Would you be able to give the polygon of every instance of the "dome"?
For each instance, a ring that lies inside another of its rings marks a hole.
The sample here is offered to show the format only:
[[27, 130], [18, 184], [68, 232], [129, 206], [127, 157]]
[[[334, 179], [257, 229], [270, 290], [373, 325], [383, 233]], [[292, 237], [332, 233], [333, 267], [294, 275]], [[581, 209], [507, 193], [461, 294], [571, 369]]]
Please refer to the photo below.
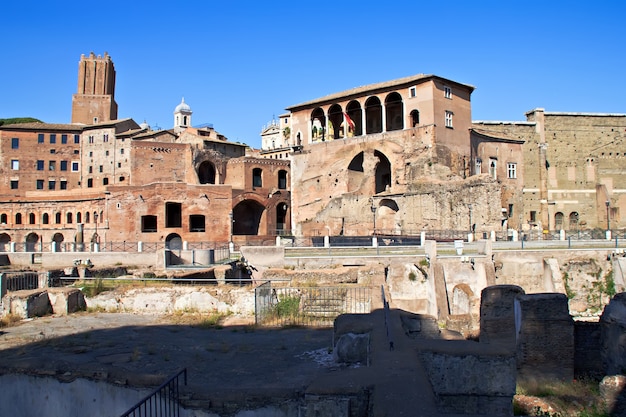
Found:
[[184, 98], [183, 96], [181, 103], [175, 108], [174, 113], [183, 112], [191, 112], [191, 109], [189, 105], [185, 103]]

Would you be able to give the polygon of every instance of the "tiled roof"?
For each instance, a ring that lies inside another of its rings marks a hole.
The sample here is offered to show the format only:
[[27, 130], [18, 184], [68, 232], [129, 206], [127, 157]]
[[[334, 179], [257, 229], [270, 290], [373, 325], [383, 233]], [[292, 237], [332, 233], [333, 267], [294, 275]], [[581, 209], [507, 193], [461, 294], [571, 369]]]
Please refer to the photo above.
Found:
[[0, 130], [27, 130], [31, 131], [35, 130], [44, 130], [67, 131], [80, 132], [84, 129], [84, 125], [71, 124], [59, 124], [36, 122], [31, 122], [29, 123], [9, 124], [1, 125]]
[[361, 86], [340, 92], [331, 94], [320, 98], [288, 107], [287, 110], [293, 110], [299, 108], [305, 107], [324, 102], [352, 96], [361, 96], [366, 93], [381, 90], [390, 89], [404, 85], [421, 82], [430, 79], [438, 79], [453, 84], [464, 86], [473, 91], [475, 87], [468, 84], [464, 84], [460, 83], [430, 74], [419, 74], [393, 80]]

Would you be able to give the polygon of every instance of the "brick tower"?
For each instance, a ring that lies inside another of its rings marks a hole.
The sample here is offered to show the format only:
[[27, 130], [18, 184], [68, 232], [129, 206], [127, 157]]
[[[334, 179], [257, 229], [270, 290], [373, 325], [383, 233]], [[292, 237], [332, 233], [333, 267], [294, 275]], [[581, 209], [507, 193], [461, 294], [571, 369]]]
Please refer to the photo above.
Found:
[[72, 123], [93, 124], [117, 119], [117, 104], [114, 99], [115, 81], [115, 73], [114, 64], [106, 51], [104, 57], [96, 56], [92, 51], [88, 57], [83, 54], [79, 63], [78, 78], [78, 86], [77, 93], [72, 96]]

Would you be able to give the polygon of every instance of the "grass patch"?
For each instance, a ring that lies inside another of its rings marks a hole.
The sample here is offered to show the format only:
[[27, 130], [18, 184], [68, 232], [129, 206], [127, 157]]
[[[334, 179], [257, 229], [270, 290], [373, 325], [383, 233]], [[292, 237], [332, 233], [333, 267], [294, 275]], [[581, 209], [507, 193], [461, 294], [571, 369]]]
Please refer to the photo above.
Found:
[[167, 316], [167, 319], [174, 324], [179, 325], [186, 325], [199, 328], [210, 329], [219, 329], [223, 328], [222, 324], [225, 318], [233, 313], [228, 312], [226, 313], [215, 310], [210, 312], [202, 312], [195, 309], [186, 309], [182, 310], [178, 310]]
[[599, 393], [599, 382], [592, 379], [581, 379], [568, 382], [562, 381], [530, 382], [518, 383], [515, 394], [540, 398], [552, 407], [553, 411], [548, 411], [535, 407], [530, 410], [526, 409], [515, 398], [513, 403], [514, 415], [546, 416], [555, 417], [608, 417], [610, 414]]
[[22, 319], [22, 317], [11, 313], [7, 315], [6, 315], [1, 318], [0, 319], [0, 328], [12, 327], [13, 326], [17, 325]]

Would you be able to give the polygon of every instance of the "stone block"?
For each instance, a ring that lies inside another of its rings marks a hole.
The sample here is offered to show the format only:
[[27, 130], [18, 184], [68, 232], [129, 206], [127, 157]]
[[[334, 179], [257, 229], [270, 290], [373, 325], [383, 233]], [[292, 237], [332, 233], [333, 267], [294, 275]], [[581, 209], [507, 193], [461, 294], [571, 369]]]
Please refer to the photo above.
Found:
[[82, 311], [86, 309], [86, 303], [84, 295], [79, 289], [73, 288], [48, 288], [48, 295], [53, 313], [60, 315], [66, 315], [78, 311]]
[[486, 354], [463, 349], [464, 353], [455, 353], [435, 351], [421, 351], [421, 359], [429, 377], [436, 399], [438, 409], [441, 413], [493, 415], [513, 415], [512, 400], [515, 393], [516, 385], [516, 367], [514, 354], [506, 355]]
[[602, 345], [601, 350], [601, 356], [604, 369], [606, 375], [626, 374], [626, 293], [622, 292], [614, 296], [606, 306], [600, 318], [601, 341]]
[[348, 364], [356, 364], [358, 363], [364, 365], [368, 364], [369, 360], [369, 333], [362, 334], [346, 333], [337, 340], [334, 350], [334, 354], [338, 362]]
[[24, 290], [12, 292], [3, 297], [3, 314], [13, 314], [24, 318], [39, 317], [47, 315], [52, 313], [52, 306], [51, 306], [47, 290]]

